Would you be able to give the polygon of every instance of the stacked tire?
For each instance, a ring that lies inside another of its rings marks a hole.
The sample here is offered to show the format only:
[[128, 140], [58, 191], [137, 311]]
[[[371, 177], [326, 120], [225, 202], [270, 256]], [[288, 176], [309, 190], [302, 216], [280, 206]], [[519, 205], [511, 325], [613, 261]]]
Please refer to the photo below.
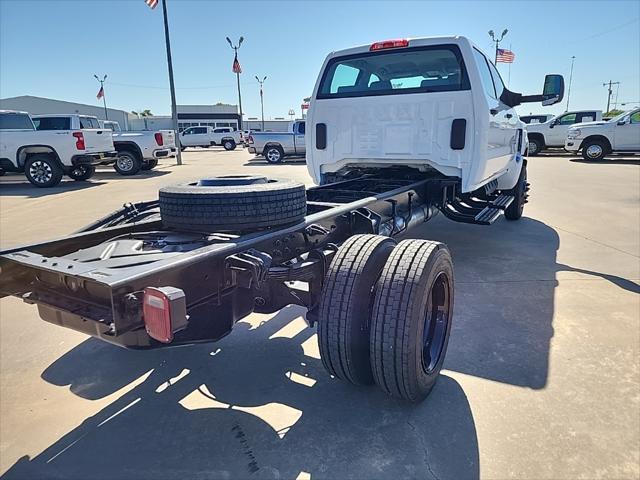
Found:
[[442, 369], [451, 329], [454, 283], [451, 255], [443, 243], [420, 240], [405, 240], [397, 244], [392, 239], [374, 235], [356, 235], [343, 244], [334, 257], [326, 275], [319, 309], [318, 334], [321, 357], [326, 370], [332, 375], [356, 385], [376, 384], [389, 395], [413, 402], [422, 401], [431, 391]]

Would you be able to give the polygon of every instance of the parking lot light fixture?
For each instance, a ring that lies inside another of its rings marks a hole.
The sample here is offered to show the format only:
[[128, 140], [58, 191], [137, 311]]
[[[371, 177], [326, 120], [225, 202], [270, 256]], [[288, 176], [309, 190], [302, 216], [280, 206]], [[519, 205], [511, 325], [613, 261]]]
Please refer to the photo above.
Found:
[[100, 84], [100, 89], [97, 96], [98, 99], [101, 98], [103, 99], [104, 110], [105, 116], [105, 120], [108, 120], [108, 113], [106, 103], [106, 98], [104, 88], [104, 83], [107, 77], [107, 74], [104, 75], [102, 79], [97, 75], [93, 74], [96, 79]]
[[508, 32], [508, 29], [505, 28], [502, 32], [500, 38], [499, 37], [498, 39], [493, 30], [489, 30], [488, 33], [491, 38], [494, 43], [495, 41], [495, 50], [494, 65], [497, 65], [497, 58], [499, 46], [500, 41], [501, 42]]
[[239, 76], [241, 72], [241, 68], [238, 59], [238, 50], [244, 41], [244, 37], [240, 36], [239, 40], [237, 45], [234, 45], [230, 38], [227, 35], [226, 40], [230, 46], [234, 51], [234, 60], [232, 70], [237, 76], [237, 81], [238, 99], [240, 119], [238, 127], [242, 129], [243, 114], [241, 97], [240, 80]]

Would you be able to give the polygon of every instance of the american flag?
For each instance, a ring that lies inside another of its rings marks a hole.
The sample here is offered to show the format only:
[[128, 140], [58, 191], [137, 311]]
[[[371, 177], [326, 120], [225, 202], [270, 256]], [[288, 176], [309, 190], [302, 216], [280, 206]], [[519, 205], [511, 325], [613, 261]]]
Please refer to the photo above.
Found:
[[515, 58], [515, 54], [511, 51], [506, 49], [502, 49], [498, 48], [497, 51], [496, 59], [496, 63], [513, 63], [513, 62]]
[[96, 96], [97, 99], [104, 97], [104, 89], [102, 85]]
[[154, 9], [157, 5], [159, 1], [160, 0], [145, 0], [145, 3], [152, 9]]
[[234, 60], [232, 68], [233, 73], [239, 74], [242, 73], [241, 67], [236, 54], [234, 58]]

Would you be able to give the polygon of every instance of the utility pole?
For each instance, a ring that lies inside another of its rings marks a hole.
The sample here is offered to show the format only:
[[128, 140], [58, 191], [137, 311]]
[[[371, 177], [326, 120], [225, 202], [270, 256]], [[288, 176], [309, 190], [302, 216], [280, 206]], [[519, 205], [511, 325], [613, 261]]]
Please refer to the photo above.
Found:
[[234, 51], [234, 61], [232, 69], [235, 74], [236, 72], [237, 79], [238, 101], [239, 105], [240, 115], [239, 129], [243, 130], [242, 129], [243, 114], [241, 97], [240, 82], [240, 78], [241, 68], [238, 59], [238, 51], [244, 39], [243, 36], [240, 36], [238, 43], [235, 47], [229, 37], [225, 37], [230, 46]]
[[106, 98], [104, 88], [104, 81], [105, 81], [107, 77], [106, 73], [101, 80], [97, 75], [94, 74], [94, 76], [100, 83], [101, 88], [100, 88], [98, 96], [100, 97], [101, 96], [103, 100], [104, 109], [105, 115], [105, 120], [108, 120], [108, 113], [106, 103]]
[[493, 30], [489, 30], [489, 32], [488, 33], [492, 40], [492, 42], [495, 42], [495, 50], [494, 65], [498, 66], [497, 65], [497, 60], [499, 44], [501, 42], [508, 32], [508, 29], [504, 29], [500, 37], [498, 39]]
[[261, 81], [258, 76], [254, 76], [258, 82], [260, 86], [261, 111], [261, 119], [262, 129], [263, 133], [265, 131], [264, 120], [264, 114], [263, 93], [263, 85], [264, 81], [268, 78], [265, 75]]
[[572, 80], [573, 69], [574, 67], [575, 55], [570, 58], [572, 59], [570, 73], [570, 77], [568, 87], [567, 98], [567, 102], [565, 112], [569, 110], [569, 104], [571, 88]]
[[611, 96], [613, 92], [612, 90], [612, 86], [614, 85], [618, 85], [621, 83], [619, 82], [612, 82], [611, 80], [607, 83], [603, 83], [602, 86], [608, 86], [608, 93], [607, 108], [605, 113], [608, 113], [610, 110], [610, 106]]
[[173, 129], [174, 129], [176, 137], [177, 155], [177, 164], [182, 166], [181, 147], [179, 137], [179, 132], [176, 101], [171, 52], [166, 2], [168, 0], [162, 0], [166, 49], [171, 98], [171, 105]]

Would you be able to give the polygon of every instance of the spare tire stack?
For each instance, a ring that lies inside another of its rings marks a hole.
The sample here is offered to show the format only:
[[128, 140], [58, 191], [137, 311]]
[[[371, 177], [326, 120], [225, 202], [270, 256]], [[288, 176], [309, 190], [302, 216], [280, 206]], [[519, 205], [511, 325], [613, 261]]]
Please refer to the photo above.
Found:
[[215, 177], [194, 182], [161, 188], [159, 192], [159, 204], [162, 221], [166, 228], [188, 231], [211, 232], [241, 232], [295, 224], [303, 220], [306, 214], [306, 193], [304, 184], [287, 180], [269, 179], [263, 176], [238, 175]]

